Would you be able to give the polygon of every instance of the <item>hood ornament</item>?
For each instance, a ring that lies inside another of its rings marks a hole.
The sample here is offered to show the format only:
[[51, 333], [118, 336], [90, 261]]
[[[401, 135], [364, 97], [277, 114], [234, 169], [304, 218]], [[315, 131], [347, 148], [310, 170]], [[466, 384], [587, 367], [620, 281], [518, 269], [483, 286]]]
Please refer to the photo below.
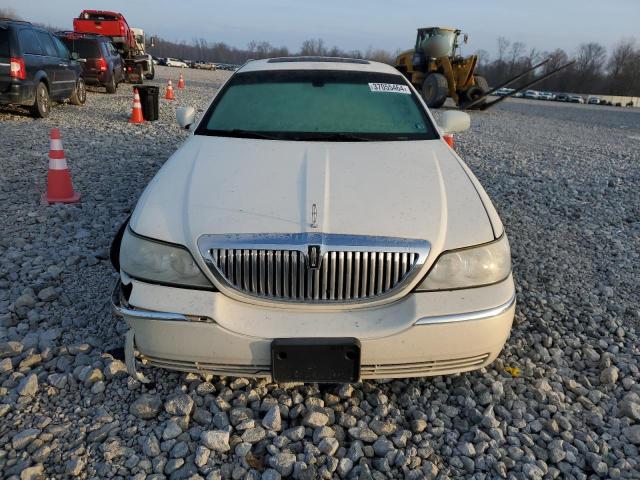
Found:
[[313, 228], [318, 228], [318, 217], [317, 204], [313, 202], [311, 210], [311, 222], [310, 227]]

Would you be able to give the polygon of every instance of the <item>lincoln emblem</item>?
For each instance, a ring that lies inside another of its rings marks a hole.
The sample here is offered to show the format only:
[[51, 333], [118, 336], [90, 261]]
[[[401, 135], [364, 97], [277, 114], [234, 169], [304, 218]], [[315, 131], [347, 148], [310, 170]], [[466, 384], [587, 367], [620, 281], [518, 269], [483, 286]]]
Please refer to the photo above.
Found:
[[308, 245], [308, 258], [309, 268], [314, 269], [319, 268], [320, 258], [320, 245]]

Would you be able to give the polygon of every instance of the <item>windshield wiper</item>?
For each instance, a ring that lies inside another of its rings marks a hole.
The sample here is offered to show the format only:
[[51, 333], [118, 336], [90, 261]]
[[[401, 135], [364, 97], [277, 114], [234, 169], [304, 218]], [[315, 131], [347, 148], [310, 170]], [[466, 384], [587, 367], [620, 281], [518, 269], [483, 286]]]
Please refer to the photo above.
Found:
[[302, 135], [297, 138], [301, 140], [316, 141], [338, 141], [357, 142], [372, 141], [372, 139], [370, 138], [363, 137], [348, 133], [334, 132], [335, 133], [317, 134], [311, 134], [307, 136]]
[[216, 135], [227, 136], [231, 137], [244, 138], [264, 139], [273, 140], [279, 140], [280, 138], [274, 135], [271, 135], [267, 133], [238, 129], [233, 129], [231, 130], [219, 130], [212, 132]]

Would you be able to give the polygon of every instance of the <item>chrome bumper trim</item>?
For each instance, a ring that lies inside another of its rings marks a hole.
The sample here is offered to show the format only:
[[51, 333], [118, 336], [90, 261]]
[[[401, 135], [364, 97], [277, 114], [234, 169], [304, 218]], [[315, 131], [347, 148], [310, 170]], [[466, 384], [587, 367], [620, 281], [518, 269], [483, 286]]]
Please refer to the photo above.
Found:
[[471, 312], [456, 314], [428, 317], [424, 317], [417, 320], [414, 325], [426, 325], [441, 324], [467, 321], [482, 320], [497, 316], [509, 310], [516, 303], [516, 294], [514, 292], [510, 299], [503, 304], [493, 308]]
[[146, 320], [175, 321], [198, 322], [215, 323], [213, 319], [206, 317], [185, 315], [180, 313], [155, 311], [131, 308], [120, 295], [121, 282], [118, 280], [113, 291], [111, 301], [113, 313], [121, 317], [125, 317]]

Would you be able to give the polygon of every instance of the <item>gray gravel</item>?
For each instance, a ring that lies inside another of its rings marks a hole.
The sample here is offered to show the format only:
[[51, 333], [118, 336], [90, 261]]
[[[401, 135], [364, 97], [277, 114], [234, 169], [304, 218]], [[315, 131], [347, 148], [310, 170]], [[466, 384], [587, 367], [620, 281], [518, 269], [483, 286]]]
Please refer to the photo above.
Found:
[[[133, 98], [124, 84], [115, 96], [90, 92], [86, 107], [59, 106], [48, 119], [35, 121], [17, 110], [0, 109], [2, 139], [0, 183], [0, 373], [0, 472], [4, 478], [78, 477], [85, 478], [255, 479], [372, 478], [640, 478], [640, 406], [638, 328], [640, 324], [640, 200], [639, 196], [640, 112], [616, 108], [509, 100], [495, 110], [472, 114], [472, 130], [455, 138], [458, 150], [483, 183], [500, 212], [510, 237], [518, 295], [516, 320], [509, 342], [498, 360], [486, 370], [455, 376], [380, 382], [330, 387], [181, 374], [158, 370], [145, 371], [155, 382], [147, 387], [128, 377], [123, 364], [105, 352], [123, 344], [124, 325], [109, 313], [109, 295], [116, 276], [107, 261], [109, 242], [151, 177], [187, 135], [175, 124], [174, 111], [177, 105], [192, 105], [202, 109], [228, 73], [186, 70], [187, 90], [176, 90], [177, 102], [161, 101], [161, 121], [133, 126], [126, 122]], [[75, 185], [83, 200], [74, 206], [43, 206], [38, 200], [45, 186], [49, 128], [59, 126]], [[175, 81], [180, 70], [159, 67], [157, 84], [163, 85], [168, 75]]]

